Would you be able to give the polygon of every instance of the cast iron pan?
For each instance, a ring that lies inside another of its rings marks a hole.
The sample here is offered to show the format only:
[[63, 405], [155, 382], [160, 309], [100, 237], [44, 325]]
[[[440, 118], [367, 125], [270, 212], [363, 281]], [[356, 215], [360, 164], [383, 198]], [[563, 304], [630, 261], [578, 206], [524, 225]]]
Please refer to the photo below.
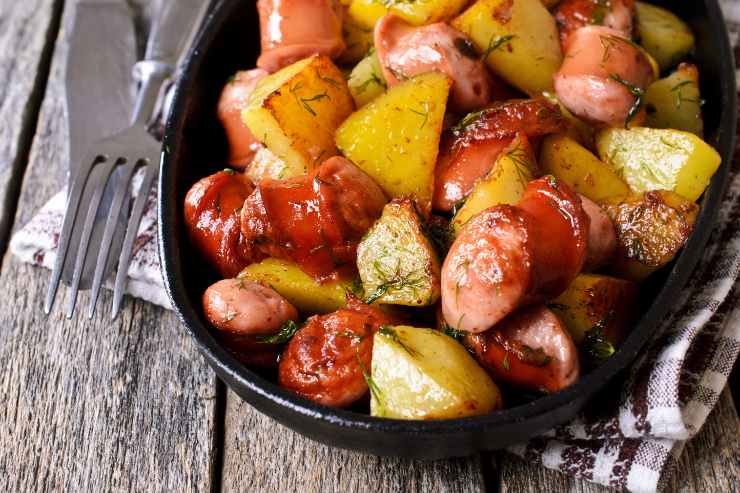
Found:
[[644, 314], [625, 343], [608, 362], [563, 391], [484, 416], [443, 421], [405, 421], [374, 418], [358, 412], [334, 409], [315, 404], [278, 387], [273, 375], [256, 372], [243, 366], [215, 340], [202, 312], [200, 298], [206, 287], [218, 279], [188, 244], [182, 218], [184, 197], [190, 186], [199, 179], [224, 168], [228, 146], [215, 114], [217, 101], [223, 85], [236, 70], [252, 68], [259, 52], [258, 20], [254, 1], [218, 0], [188, 58], [186, 70], [178, 86], [164, 141], [159, 192], [159, 246], [168, 293], [181, 320], [214, 370], [235, 392], [257, 409], [285, 425], [311, 438], [330, 445], [374, 454], [432, 459], [469, 455], [482, 450], [499, 448], [525, 440], [569, 420], [616, 376], [631, 363], [666, 314], [690, 275], [710, 234], [727, 181], [732, 155], [736, 118], [734, 61], [726, 30], [717, 0], [682, 2], [662, 2], [691, 24], [698, 41], [695, 61], [700, 68], [702, 92], [707, 101], [704, 107], [707, 139], [722, 155], [723, 163], [704, 196], [696, 228], [687, 245], [673, 264], [655, 276], [643, 288]]

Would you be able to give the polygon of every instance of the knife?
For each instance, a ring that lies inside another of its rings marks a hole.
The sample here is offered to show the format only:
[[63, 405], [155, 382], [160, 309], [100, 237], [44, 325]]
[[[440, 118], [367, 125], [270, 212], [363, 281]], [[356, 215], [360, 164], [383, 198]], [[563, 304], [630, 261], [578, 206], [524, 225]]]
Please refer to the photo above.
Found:
[[[88, 148], [93, 142], [122, 130], [129, 126], [134, 97], [132, 69], [137, 60], [135, 31], [132, 11], [124, 0], [83, 0], [77, 4], [69, 39], [65, 81], [69, 143], [68, 158], [69, 166], [68, 183], [76, 173]], [[99, 245], [116, 185], [121, 178], [114, 172], [104, 193], [90, 245]], [[106, 272], [111, 272], [121, 246], [129, 207], [124, 207], [120, 219], [123, 226], [114, 241]], [[80, 285], [81, 289], [89, 289], [97, 255], [88, 255]], [[62, 278], [66, 285], [71, 283], [75, 257], [71, 255], [65, 264]], [[89, 179], [99, 181], [104, 178], [94, 170]], [[69, 251], [77, 251], [77, 245], [72, 244]], [[89, 193], [93, 193], [95, 186], [89, 186]]]

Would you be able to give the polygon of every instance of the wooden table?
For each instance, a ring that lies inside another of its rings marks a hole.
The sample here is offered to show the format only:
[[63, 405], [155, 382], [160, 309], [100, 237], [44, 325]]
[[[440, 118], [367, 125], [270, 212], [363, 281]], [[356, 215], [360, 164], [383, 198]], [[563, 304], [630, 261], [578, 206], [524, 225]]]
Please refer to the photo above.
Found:
[[[80, 312], [67, 321], [58, 310], [45, 319], [41, 307], [50, 272], [21, 264], [6, 252], [9, 234], [24, 224], [59, 189], [64, 177], [67, 133], [63, 101], [63, 73], [66, 55], [65, 29], [77, 0], [0, 0], [0, 248], [5, 253], [0, 274], [0, 369], [0, 491], [282, 491], [533, 491], [601, 491], [605, 489], [532, 465], [504, 453], [483, 454], [472, 458], [432, 462], [380, 458], [334, 449], [310, 441], [256, 412], [218, 381], [172, 313], [138, 300], [126, 299], [122, 316], [112, 323], [108, 320], [112, 296], [104, 293], [96, 316], [91, 322]], [[700, 435], [689, 444], [672, 485], [677, 491], [735, 491], [740, 477], [740, 421], [728, 389]], [[139, 30], [145, 32], [149, 17], [149, 0], [130, 1], [137, 12]], [[85, 294], [77, 306], [87, 306]]]

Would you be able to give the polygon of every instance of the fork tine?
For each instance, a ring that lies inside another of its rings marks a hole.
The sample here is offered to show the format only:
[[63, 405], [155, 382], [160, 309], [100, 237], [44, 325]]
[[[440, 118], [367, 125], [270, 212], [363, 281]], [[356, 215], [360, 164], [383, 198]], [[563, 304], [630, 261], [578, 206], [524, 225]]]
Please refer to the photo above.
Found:
[[119, 259], [114, 288], [114, 294], [111, 318], [115, 319], [119, 313], [124, 292], [126, 278], [129, 265], [132, 255], [133, 244], [137, 236], [140, 222], [143, 215], [145, 206], [154, 181], [158, 174], [158, 166], [152, 163], [146, 164], [146, 172], [142, 182], [140, 190], [135, 201], [133, 211], [130, 217], [124, 241]]
[[123, 175], [115, 195], [106, 224], [99, 252], [91, 289], [91, 296], [88, 308], [88, 318], [93, 318], [96, 303], [98, 298], [115, 233], [120, 227], [119, 217], [121, 213], [125, 199], [128, 198], [130, 183], [134, 173], [137, 168], [136, 163], [129, 163], [126, 167]]
[[[57, 253], [50, 281], [44, 306], [45, 315], [49, 315], [53, 306], [55, 298], [61, 278], [63, 268], [67, 255], [72, 231], [78, 212], [82, 195], [91, 172], [95, 164], [91, 166], [84, 166], [79, 170], [86, 170], [77, 175], [73, 180], [72, 186], [68, 193], [66, 208], [63, 223], [58, 242]], [[91, 163], [99, 160], [99, 156], [95, 156], [84, 162]]]
[[72, 282], [70, 286], [71, 293], [68, 302], [66, 317], [71, 320], [74, 310], [79, 290], [79, 286], [88, 252], [90, 239], [97, 213], [106, 185], [115, 166], [120, 161], [109, 160], [101, 167], [100, 176], [97, 183], [95, 184], [80, 238], [77, 254], [75, 261]]

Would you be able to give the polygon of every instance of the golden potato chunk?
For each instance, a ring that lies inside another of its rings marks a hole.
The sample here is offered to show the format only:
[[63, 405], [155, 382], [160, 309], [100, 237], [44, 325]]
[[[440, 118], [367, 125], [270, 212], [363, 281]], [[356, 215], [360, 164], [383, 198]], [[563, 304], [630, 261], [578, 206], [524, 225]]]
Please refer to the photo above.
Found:
[[451, 82], [446, 75], [436, 72], [431, 72], [416, 76], [395, 86], [354, 113], [341, 125], [336, 134], [336, 143], [343, 154], [375, 180], [389, 197], [412, 197], [416, 199], [426, 215], [430, 210], [434, 184], [434, 175], [443, 120]]
[[377, 55], [373, 49], [372, 51], [355, 66], [350, 75], [348, 82], [348, 86], [357, 107], [360, 108], [377, 97], [385, 92], [387, 88], [387, 83], [384, 77]]
[[478, 182], [460, 210], [454, 216], [452, 226], [455, 236], [466, 225], [468, 221], [482, 211], [499, 204], [517, 204], [521, 199], [528, 183], [538, 175], [538, 167], [529, 143], [525, 136], [520, 134], [508, 148], [503, 151], [487, 176]]
[[503, 407], [499, 389], [487, 374], [457, 341], [441, 332], [429, 329], [400, 326], [384, 326], [374, 335], [372, 361], [372, 375], [368, 380], [371, 391], [371, 416], [404, 419], [447, 419], [486, 414]]
[[247, 107], [242, 111], [242, 118], [253, 134], [258, 139], [278, 157], [286, 163], [286, 177], [301, 175], [318, 166], [326, 159], [337, 154], [334, 138], [334, 133], [338, 127], [354, 109], [354, 103], [342, 73], [326, 56], [314, 56], [295, 63], [261, 80], [250, 97]]
[[436, 303], [440, 295], [440, 263], [432, 243], [425, 235], [422, 228], [422, 219], [411, 199], [396, 199], [384, 207], [382, 215], [360, 242], [357, 253], [357, 264], [368, 304], [377, 301], [382, 303], [412, 306], [427, 306]]
[[363, 26], [372, 28], [378, 20], [390, 11], [412, 25], [420, 26], [450, 19], [457, 14], [467, 5], [469, 0], [425, 0], [419, 1], [397, 0], [351, 0], [347, 15]]
[[539, 0], [479, 0], [451, 22], [452, 26], [468, 35], [491, 69], [514, 86], [532, 96], [539, 96], [545, 91], [553, 92], [553, 74], [559, 69], [562, 62], [562, 55], [558, 32], [554, 18]]
[[577, 192], [596, 202], [609, 197], [629, 195], [630, 190], [627, 185], [612, 168], [601, 161], [587, 149], [571, 138], [564, 135], [552, 135], [545, 138], [542, 144], [540, 154], [540, 166], [545, 174], [552, 174], [569, 185]]
[[636, 30], [641, 44], [646, 50], [657, 62], [661, 70], [668, 69], [680, 61], [692, 50], [695, 41], [694, 36], [689, 26], [674, 14], [664, 8], [638, 1], [636, 5]]
[[603, 275], [589, 274], [580, 274], [562, 294], [550, 302], [548, 306], [565, 324], [571, 336], [576, 344], [580, 344], [586, 337], [587, 333], [595, 328], [601, 330], [609, 342], [615, 346], [619, 345], [631, 330], [636, 308], [637, 285], [632, 282]]
[[655, 190], [670, 190], [692, 201], [698, 200], [721, 163], [721, 157], [714, 149], [694, 134], [676, 130], [643, 128], [622, 129], [612, 128], [601, 132], [597, 137], [597, 147], [600, 158], [618, 172], [634, 193]]
[[263, 284], [270, 287], [284, 297], [304, 315], [331, 313], [345, 305], [347, 291], [354, 292], [361, 296], [361, 287], [353, 285], [351, 281], [338, 281], [319, 283], [305, 273], [295, 264], [289, 261], [272, 258], [268, 258], [245, 268], [238, 277]]
[[699, 208], [695, 203], [689, 201], [677, 194], [669, 191], [652, 191], [620, 198], [611, 198], [601, 202], [602, 208], [609, 216], [614, 224], [617, 234], [617, 259], [611, 270], [618, 277], [636, 281], [640, 281], [672, 260], [685, 243], [693, 229]]
[[703, 135], [702, 100], [700, 94], [698, 69], [692, 64], [681, 64], [676, 71], [667, 77], [659, 80], [649, 86], [645, 94], [646, 119], [645, 126], [655, 128], [663, 128], [679, 130], [690, 132], [700, 137]]

